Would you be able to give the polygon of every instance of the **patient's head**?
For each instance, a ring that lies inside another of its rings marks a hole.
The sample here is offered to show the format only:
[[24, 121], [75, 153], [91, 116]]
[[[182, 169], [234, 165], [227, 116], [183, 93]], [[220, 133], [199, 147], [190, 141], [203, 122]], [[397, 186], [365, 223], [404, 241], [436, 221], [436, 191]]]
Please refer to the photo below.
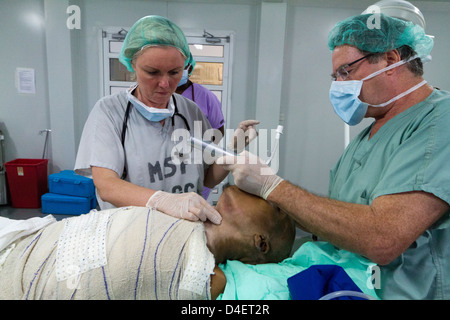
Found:
[[206, 221], [205, 228], [208, 240], [208, 247], [215, 256], [217, 264], [228, 260], [238, 260], [249, 264], [276, 262], [281, 261], [289, 256], [295, 236], [295, 227], [291, 218], [264, 199], [248, 194], [234, 186], [225, 188], [215, 208], [222, 214], [222, 223], [218, 226]]

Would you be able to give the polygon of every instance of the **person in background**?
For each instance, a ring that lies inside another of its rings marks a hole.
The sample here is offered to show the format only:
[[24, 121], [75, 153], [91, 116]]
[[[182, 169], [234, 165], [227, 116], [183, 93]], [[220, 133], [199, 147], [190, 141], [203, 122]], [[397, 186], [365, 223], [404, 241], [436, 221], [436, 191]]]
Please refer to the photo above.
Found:
[[[214, 141], [217, 145], [220, 141], [219, 137], [223, 137], [224, 133], [224, 125], [225, 123], [220, 101], [218, 99], [212, 92], [202, 85], [194, 83], [189, 79], [189, 77], [193, 70], [192, 66], [187, 70], [183, 70], [183, 76], [177, 88], [176, 92], [193, 101], [196, 103], [205, 115], [213, 128], [219, 130], [221, 134], [215, 134], [213, 138], [219, 138]], [[227, 144], [227, 148], [237, 153], [241, 153], [249, 143], [257, 137], [256, 125], [260, 122], [256, 120], [245, 120], [240, 122], [232, 137], [230, 142]], [[202, 194], [205, 199], [207, 199], [211, 190], [210, 188], [205, 187]]]
[[[225, 122], [222, 110], [221, 103], [214, 93], [202, 85], [193, 82], [188, 78], [194, 69], [191, 65], [188, 70], [183, 70], [183, 75], [176, 90], [177, 93], [195, 102], [204, 114], [210, 123], [212, 128], [220, 131], [223, 138], [224, 133], [224, 128]], [[202, 195], [205, 199], [207, 199], [211, 190], [210, 188], [204, 187]]]
[[199, 84], [192, 82], [189, 77], [193, 70], [191, 65], [188, 70], [184, 70], [182, 78], [179, 83], [175, 92], [195, 102], [205, 115], [213, 128], [219, 130], [224, 136], [224, 128], [225, 122], [223, 113], [221, 103], [215, 94], [205, 87]]

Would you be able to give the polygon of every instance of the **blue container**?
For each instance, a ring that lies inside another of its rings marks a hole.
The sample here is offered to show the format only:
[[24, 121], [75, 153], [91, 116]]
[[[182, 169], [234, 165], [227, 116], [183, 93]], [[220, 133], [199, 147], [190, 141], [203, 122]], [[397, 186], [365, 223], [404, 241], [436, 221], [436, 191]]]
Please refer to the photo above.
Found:
[[96, 207], [96, 200], [95, 195], [89, 198], [85, 197], [81, 197], [64, 195], [58, 194], [48, 193], [41, 196], [42, 208], [42, 213], [51, 214], [56, 214], [79, 215], [84, 214], [90, 212], [90, 210]]
[[95, 196], [95, 187], [92, 179], [77, 174], [71, 170], [64, 170], [59, 173], [49, 175], [49, 193], [91, 198], [89, 197]]

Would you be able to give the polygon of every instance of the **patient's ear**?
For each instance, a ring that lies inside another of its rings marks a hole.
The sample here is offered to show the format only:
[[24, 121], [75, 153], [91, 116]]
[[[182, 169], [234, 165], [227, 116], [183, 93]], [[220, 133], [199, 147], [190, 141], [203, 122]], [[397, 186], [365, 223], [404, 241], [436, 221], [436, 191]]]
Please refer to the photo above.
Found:
[[269, 250], [270, 245], [268, 240], [266, 236], [259, 234], [255, 234], [254, 237], [254, 242], [255, 246], [261, 253], [266, 254]]

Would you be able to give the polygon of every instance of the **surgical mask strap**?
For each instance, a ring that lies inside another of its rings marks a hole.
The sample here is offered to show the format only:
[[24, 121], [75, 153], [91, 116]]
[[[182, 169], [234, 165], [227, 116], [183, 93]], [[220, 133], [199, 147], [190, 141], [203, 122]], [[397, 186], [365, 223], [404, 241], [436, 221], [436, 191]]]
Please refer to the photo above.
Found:
[[383, 107], [388, 105], [395, 101], [400, 99], [407, 95], [416, 90], [427, 83], [426, 79], [425, 81], [424, 79], [423, 81], [412, 87], [411, 88], [388, 101], [384, 103], [377, 105], [370, 105], [373, 107]]
[[377, 71], [366, 77], [361, 80], [364, 81], [372, 78], [386, 71], [390, 70], [406, 63], [420, 57], [417, 55], [415, 55], [406, 60], [402, 60], [395, 63], [389, 66]]

